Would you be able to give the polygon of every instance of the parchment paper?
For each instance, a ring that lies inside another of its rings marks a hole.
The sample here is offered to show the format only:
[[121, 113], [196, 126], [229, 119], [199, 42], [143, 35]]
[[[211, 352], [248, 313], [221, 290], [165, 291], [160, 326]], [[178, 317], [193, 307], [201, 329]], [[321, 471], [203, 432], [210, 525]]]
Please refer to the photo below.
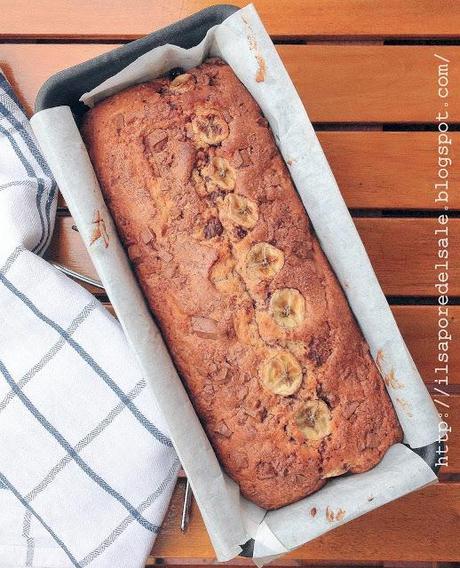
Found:
[[[261, 564], [366, 512], [436, 480], [436, 476], [421, 458], [400, 443], [392, 447], [379, 465], [367, 473], [336, 478], [315, 494], [295, 504], [267, 513], [241, 497], [237, 485], [224, 474], [185, 392], [136, 282], [103, 199], [92, 166], [69, 107], [58, 107], [39, 112], [32, 119], [33, 128], [124, 329], [165, 415], [173, 442], [189, 479], [219, 560], [227, 560], [238, 554], [247, 539], [255, 538], [255, 555]], [[157, 47], [89, 93], [82, 95], [82, 101], [89, 105], [130, 85], [149, 80], [177, 66], [189, 69], [209, 56], [219, 56], [227, 61], [261, 107], [266, 116], [323, 248], [340, 282], [383, 376], [405, 434], [405, 442], [415, 448], [438, 440], [438, 414], [402, 338], [303, 106], [287, 73], [254, 8], [250, 5], [232, 15], [222, 24], [211, 29], [200, 45], [188, 50], [170, 46]], [[103, 222], [106, 234], [94, 240], [95, 233]]]

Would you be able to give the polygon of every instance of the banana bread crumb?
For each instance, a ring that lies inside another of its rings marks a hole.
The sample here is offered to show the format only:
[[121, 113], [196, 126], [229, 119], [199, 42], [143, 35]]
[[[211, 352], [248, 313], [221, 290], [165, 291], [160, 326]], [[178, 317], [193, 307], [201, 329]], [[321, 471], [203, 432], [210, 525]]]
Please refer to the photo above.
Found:
[[401, 439], [401, 430], [382, 379], [340, 287], [320, 247], [268, 125], [255, 101], [224, 62], [211, 58], [196, 68], [126, 89], [102, 101], [85, 115], [82, 132], [103, 192], [143, 290], [202, 423], [225, 470], [238, 483], [244, 496], [268, 510], [287, 505], [319, 489], [329, 478], [349, 472], [364, 472], [377, 464], [390, 446]]

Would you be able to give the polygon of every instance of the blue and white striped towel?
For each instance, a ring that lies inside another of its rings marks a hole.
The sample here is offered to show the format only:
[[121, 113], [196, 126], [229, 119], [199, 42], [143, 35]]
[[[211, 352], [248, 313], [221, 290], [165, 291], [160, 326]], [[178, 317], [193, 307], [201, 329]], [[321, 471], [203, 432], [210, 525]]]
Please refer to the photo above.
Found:
[[52, 233], [56, 208], [57, 188], [50, 172], [38, 150], [28, 122], [5, 78], [0, 72], [0, 567], [59, 567], [76, 566], [135, 568], [144, 564], [169, 502], [179, 466], [158, 407], [131, 353], [118, 323], [88, 292], [55, 269], [39, 256], [45, 251]]

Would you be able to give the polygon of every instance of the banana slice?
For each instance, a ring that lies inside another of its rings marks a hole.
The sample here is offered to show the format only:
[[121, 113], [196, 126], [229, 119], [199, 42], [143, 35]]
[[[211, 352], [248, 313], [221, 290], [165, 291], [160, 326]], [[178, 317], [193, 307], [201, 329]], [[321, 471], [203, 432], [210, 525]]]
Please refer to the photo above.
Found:
[[192, 75], [187, 73], [179, 75], [172, 80], [169, 86], [170, 90], [175, 93], [179, 94], [185, 92], [189, 90], [193, 87], [193, 83], [194, 83]]
[[295, 417], [295, 422], [298, 428], [305, 438], [309, 440], [316, 441], [320, 440], [330, 434], [331, 430], [331, 414], [329, 409], [325, 402], [321, 400], [310, 400], [303, 404], [302, 408], [297, 413]]
[[250, 229], [254, 227], [258, 220], [258, 211], [257, 204], [253, 201], [239, 194], [228, 194], [224, 200], [224, 210], [227, 217], [231, 221], [236, 225], [240, 226], [246, 229]]
[[270, 300], [270, 310], [276, 323], [280, 326], [288, 329], [292, 329], [298, 326], [304, 321], [305, 315], [305, 300], [302, 294], [297, 289], [291, 288], [282, 288], [274, 292]]
[[200, 145], [217, 145], [227, 138], [229, 134], [229, 128], [227, 123], [223, 117], [218, 111], [211, 109], [197, 109], [194, 117], [191, 122], [196, 141]]
[[219, 157], [213, 157], [207, 165], [202, 169], [201, 173], [206, 181], [210, 181], [225, 191], [231, 191], [235, 187], [236, 177], [236, 172], [225, 158]]
[[286, 351], [281, 351], [263, 363], [260, 368], [259, 374], [263, 385], [266, 389], [275, 394], [286, 397], [295, 393], [300, 387], [303, 378], [302, 369], [299, 363], [292, 354]]
[[255, 280], [261, 280], [274, 277], [282, 268], [284, 264], [284, 255], [283, 251], [265, 242], [261, 242], [252, 246], [247, 255], [246, 260], [246, 267], [248, 277]]

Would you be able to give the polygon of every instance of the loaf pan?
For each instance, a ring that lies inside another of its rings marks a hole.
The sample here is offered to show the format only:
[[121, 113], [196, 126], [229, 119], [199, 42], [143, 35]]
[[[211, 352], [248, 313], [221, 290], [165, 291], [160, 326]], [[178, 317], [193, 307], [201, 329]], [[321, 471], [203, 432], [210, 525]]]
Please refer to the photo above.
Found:
[[[35, 112], [62, 105], [70, 106], [78, 125], [87, 109], [79, 100], [82, 94], [91, 90], [108, 78], [117, 73], [140, 56], [154, 48], [166, 44], [172, 44], [185, 48], [189, 48], [199, 43], [211, 27], [221, 23], [229, 16], [239, 9], [235, 6], [222, 4], [209, 7], [169, 26], [82, 63], [54, 74], [41, 87], [35, 101]], [[439, 470], [438, 461], [438, 453], [443, 447], [442, 443], [435, 442], [429, 445], [411, 450], [420, 455], [436, 474]], [[251, 538], [244, 547], [241, 556], [252, 557], [253, 542]]]
[[201, 42], [210, 28], [221, 23], [229, 16], [240, 8], [234, 6], [221, 4], [209, 7], [169, 26], [82, 63], [54, 74], [41, 87], [37, 95], [34, 108], [35, 112], [61, 105], [70, 106], [78, 124], [87, 107], [78, 101], [82, 94], [91, 90], [108, 78], [116, 74], [139, 57], [152, 49], [165, 44], [171, 44], [185, 48], [189, 48]]

